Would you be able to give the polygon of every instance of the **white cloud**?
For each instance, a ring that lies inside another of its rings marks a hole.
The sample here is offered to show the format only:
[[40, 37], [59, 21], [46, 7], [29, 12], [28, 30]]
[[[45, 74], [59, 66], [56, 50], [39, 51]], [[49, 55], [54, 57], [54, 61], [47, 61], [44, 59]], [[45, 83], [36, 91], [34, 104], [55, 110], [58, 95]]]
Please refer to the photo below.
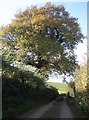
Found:
[[[47, 2], [48, 2], [48, 0], [40, 0], [42, 1], [38, 0], [0, 0], [0, 24], [7, 24], [11, 22], [11, 18], [12, 20], [14, 18], [14, 14], [21, 9], [22, 10], [23, 10], [27, 7], [31, 6], [32, 5], [38, 5], [43, 4]], [[50, 3], [51, 2], [57, 2], [57, 0], [49, 0]]]
[[2, 25], [3, 24], [7, 24], [11, 22], [11, 21], [14, 17], [13, 12], [7, 9], [7, 10], [3, 11], [3, 9], [4, 8], [0, 8], [0, 11], [2, 11], [4, 12], [0, 12], [0, 24]]
[[58, 3], [63, 2], [76, 2], [80, 1], [83, 2], [87, 2], [87, 0], [0, 0], [0, 24], [6, 24], [10, 23], [12, 18], [14, 18], [14, 14], [20, 9], [23, 10], [27, 7], [33, 5], [41, 5], [47, 2], [58, 2], [56, 3], [60, 2]]
[[88, 2], [88, 0], [60, 0], [60, 2]]
[[7, 7], [8, 7], [12, 5], [12, 6], [16, 6], [19, 7], [17, 6], [21, 7], [28, 6], [35, 5], [48, 2], [58, 2], [58, 0], [40, 0], [42, 1], [38, 0], [1, 0], [0, 3], [0, 7], [2, 4], [4, 8], [4, 6]]
[[87, 52], [87, 39], [84, 39], [84, 42], [79, 44], [77, 47], [76, 51], [75, 49], [75, 53], [77, 56], [77, 60], [78, 60], [80, 65], [83, 65], [85, 62], [87, 58], [86, 54]]

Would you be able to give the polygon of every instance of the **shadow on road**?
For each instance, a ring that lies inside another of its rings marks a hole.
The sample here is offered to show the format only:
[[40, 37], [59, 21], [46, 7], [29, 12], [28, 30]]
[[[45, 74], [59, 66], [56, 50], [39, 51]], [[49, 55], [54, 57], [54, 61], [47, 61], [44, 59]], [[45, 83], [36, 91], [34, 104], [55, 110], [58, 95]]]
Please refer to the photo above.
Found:
[[73, 118], [73, 115], [68, 105], [67, 106], [66, 98], [64, 97], [60, 97], [58, 98], [54, 101], [52, 101], [52, 102], [41, 107], [36, 109], [32, 112], [29, 112], [26, 117], [26, 115], [25, 115], [22, 117], [19, 118], [25, 118], [23, 117], [28, 118], [38, 118], [36, 119], [43, 118], [47, 118], [51, 120], [53, 119], [51, 118]]

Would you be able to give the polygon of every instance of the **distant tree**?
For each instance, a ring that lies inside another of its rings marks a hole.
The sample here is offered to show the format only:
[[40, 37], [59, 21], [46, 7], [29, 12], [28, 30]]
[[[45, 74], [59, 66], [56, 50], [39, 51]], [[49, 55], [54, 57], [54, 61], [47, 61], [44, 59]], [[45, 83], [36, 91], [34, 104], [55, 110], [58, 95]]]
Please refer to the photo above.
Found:
[[74, 96], [76, 96], [76, 92], [75, 85], [75, 81], [70, 81], [68, 84], [70, 88], [70, 90]]
[[74, 53], [74, 49], [78, 43], [82, 41], [84, 37], [81, 32], [81, 30], [78, 23], [78, 19], [70, 16], [69, 14], [62, 5], [59, 6], [51, 5], [51, 3], [48, 3], [42, 7], [38, 8], [36, 6], [34, 7], [28, 8], [24, 11], [19, 11], [19, 13], [15, 15], [15, 19], [8, 25], [3, 27], [0, 33], [1, 39], [3, 40], [2, 42], [3, 48], [2, 53], [3, 51], [3, 56], [6, 60], [11, 62], [15, 61], [19, 61], [33, 66], [37, 68], [40, 73], [42, 73], [42, 72], [46, 74], [55, 71], [60, 73], [60, 74], [64, 73], [65, 74], [73, 74], [75, 67], [77, 64], [76, 57]]
[[65, 77], [63, 77], [63, 81], [64, 83], [68, 83]]
[[67, 84], [73, 89], [74, 89], [75, 83], [74, 81], [71, 81]]

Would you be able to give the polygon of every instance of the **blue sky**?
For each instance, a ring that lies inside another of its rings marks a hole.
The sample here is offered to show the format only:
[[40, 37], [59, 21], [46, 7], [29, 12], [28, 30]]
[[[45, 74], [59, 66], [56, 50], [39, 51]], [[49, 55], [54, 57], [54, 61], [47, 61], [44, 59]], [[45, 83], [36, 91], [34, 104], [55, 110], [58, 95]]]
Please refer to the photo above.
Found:
[[87, 3], [85, 2], [78, 2], [74, 3], [76, 2], [68, 3], [69, 2], [65, 3], [64, 4], [64, 5], [66, 9], [67, 10], [68, 10], [71, 16], [79, 18], [78, 19], [78, 21], [82, 29], [82, 31], [86, 36], [87, 34]]
[[[55, 4], [55, 5], [59, 5], [63, 4], [66, 9], [70, 14], [70, 16], [72, 16], [78, 18], [78, 23], [79, 23], [82, 30], [82, 32], [86, 37], [87, 33], [87, 0], [48, 0], [50, 1], [46, 0], [0, 0], [0, 25], [5, 24], [5, 25], [11, 22], [11, 20], [14, 18], [14, 14], [20, 10], [20, 9], [23, 10], [27, 7], [30, 7], [32, 5], [36, 5], [40, 6], [45, 4], [43, 3], [50, 2], [51, 2]], [[85, 39], [83, 44], [79, 44], [77, 48], [77, 50], [75, 50], [76, 55], [77, 53], [79, 63], [82, 64], [83, 60], [84, 53], [88, 52], [87, 51], [87, 40]]]
[[[41, 3], [40, 0], [32, 0], [33, 1], [29, 0], [0, 0], [0, 24], [5, 24], [10, 23], [11, 19], [14, 18], [14, 14], [21, 9], [23, 10], [27, 7], [33, 5], [42, 5], [48, 1], [48, 0], [43, 0], [41, 0]], [[82, 26], [84, 26], [86, 23], [87, 15], [86, 17], [87, 11], [87, 3], [85, 2], [59, 2], [59, 0], [53, 0], [49, 0], [49, 1], [53, 1], [51, 2], [58, 5], [63, 4], [65, 4], [63, 5], [67, 8], [65, 9], [68, 10], [71, 14], [72, 16], [80, 18], [79, 19], [79, 21]], [[77, 1], [75, 0], [60, 0], [61, 1]], [[84, 31], [83, 29], [84, 32], [85, 30], [87, 28], [83, 27]], [[82, 0], [80, 0], [82, 1], [84, 1]], [[87, 0], [84, 0], [85, 1]]]
[[[14, 18], [14, 14], [20, 10], [20, 9], [23, 10], [27, 7], [33, 5], [40, 5], [40, 6], [47, 2], [48, 0], [43, 0], [41, 0], [41, 3], [40, 0], [32, 0], [33, 1], [29, 0], [0, 0], [0, 24], [6, 24], [11, 22], [11, 18], [12, 19]], [[71, 16], [79, 18], [78, 19], [78, 21], [80, 25], [82, 27], [82, 31], [86, 36], [87, 34], [86, 35], [87, 31], [87, 2], [59, 2], [59, 0], [53, 0], [49, 0], [49, 1], [53, 1], [51, 2], [57, 5], [63, 4], [68, 12], [69, 12]], [[61, 1], [79, 1], [77, 0], [60, 0]], [[80, 0], [82, 1], [84, 1], [82, 0]], [[87, 0], [84, 0], [85, 1]]]

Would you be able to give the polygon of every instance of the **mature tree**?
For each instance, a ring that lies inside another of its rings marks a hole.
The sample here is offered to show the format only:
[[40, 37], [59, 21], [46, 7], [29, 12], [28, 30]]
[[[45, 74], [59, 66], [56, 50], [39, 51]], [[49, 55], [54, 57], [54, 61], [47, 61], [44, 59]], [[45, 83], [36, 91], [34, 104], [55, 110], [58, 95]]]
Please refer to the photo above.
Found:
[[39, 69], [40, 73], [45, 71], [45, 73], [56, 71], [60, 73], [60, 74], [64, 73], [65, 74], [67, 73], [72, 74], [77, 64], [76, 59], [76, 57], [74, 53], [74, 49], [77, 44], [82, 41], [84, 37], [83, 36], [77, 20], [79, 19], [70, 16], [69, 14], [62, 5], [59, 6], [51, 5], [51, 3], [48, 3], [42, 7], [38, 8], [36, 6], [34, 7], [28, 8], [24, 11], [21, 11], [15, 15], [15, 19], [11, 21], [13, 22], [12, 23], [2, 28], [1, 32], [1, 36], [3, 40], [2, 42], [3, 44], [3, 57], [8, 61], [20, 61], [30, 65], [34, 66]]

